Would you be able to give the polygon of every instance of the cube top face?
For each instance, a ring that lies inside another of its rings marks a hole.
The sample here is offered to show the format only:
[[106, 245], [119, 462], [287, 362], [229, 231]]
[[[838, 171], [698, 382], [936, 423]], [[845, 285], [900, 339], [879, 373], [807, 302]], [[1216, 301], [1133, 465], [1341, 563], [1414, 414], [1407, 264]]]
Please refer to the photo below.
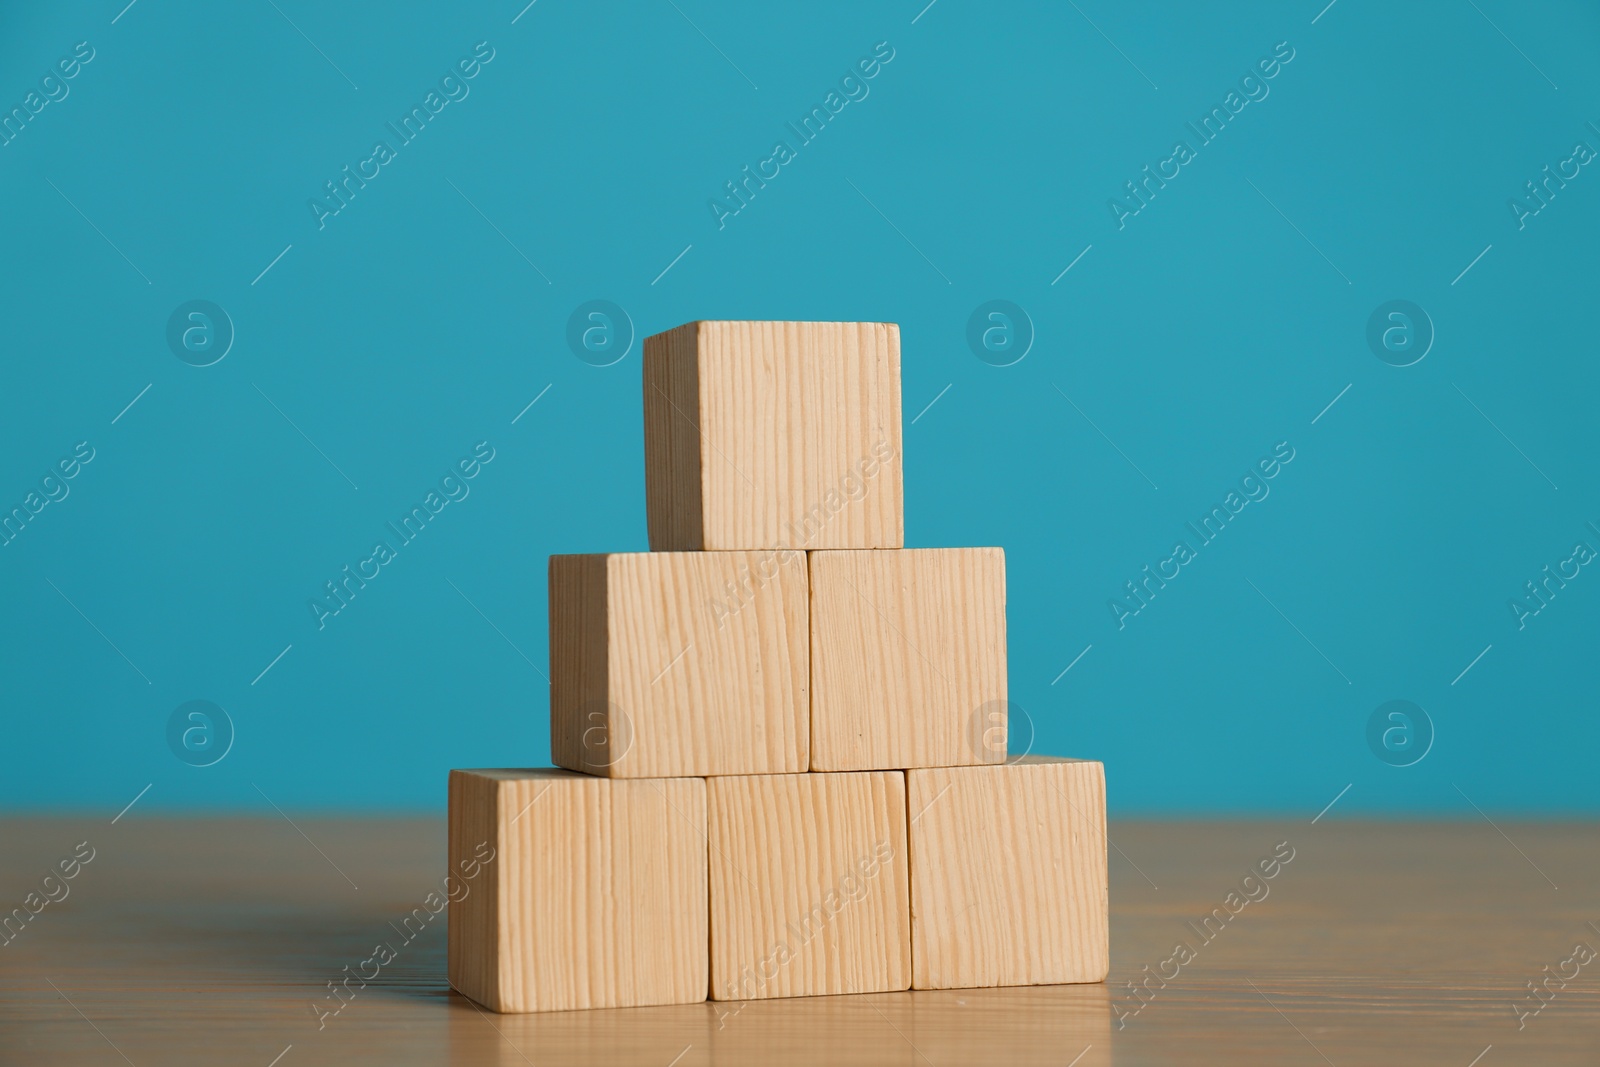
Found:
[[712, 1000], [740, 1000], [907, 989], [911, 978], [909, 888], [904, 776], [896, 771], [859, 774], [804, 774], [715, 778], [707, 781], [710, 875]]
[[699, 1002], [709, 985], [704, 782], [698, 779], [615, 781], [557, 770], [452, 771], [450, 778], [449, 848], [452, 873], [478, 869], [465, 894], [449, 904], [449, 977], [453, 988], [499, 1012], [519, 1012]]
[[827, 771], [999, 764], [1006, 757], [1007, 668], [1004, 553], [998, 547], [885, 551], [822, 551], [811, 553], [811, 769]]
[[1091, 982], [1103, 981], [1109, 969], [1104, 771], [1099, 762], [1030, 756], [1011, 764], [907, 771], [912, 866], [913, 986], [920, 989]]
[[899, 329], [888, 323], [698, 321], [645, 339], [643, 361], [647, 505], [650, 547], [658, 551], [849, 548], [898, 548], [904, 544]]
[[809, 756], [809, 662], [807, 560], [804, 552], [642, 553], [550, 557], [551, 739], [553, 761], [563, 767], [605, 777], [629, 778], [799, 772], [807, 768]]
[[564, 782], [581, 780], [581, 777], [563, 769], [552, 767], [537, 767], [533, 768], [498, 768], [460, 769], [452, 771], [452, 775], [459, 775], [496, 782], [520, 783], [525, 782]]

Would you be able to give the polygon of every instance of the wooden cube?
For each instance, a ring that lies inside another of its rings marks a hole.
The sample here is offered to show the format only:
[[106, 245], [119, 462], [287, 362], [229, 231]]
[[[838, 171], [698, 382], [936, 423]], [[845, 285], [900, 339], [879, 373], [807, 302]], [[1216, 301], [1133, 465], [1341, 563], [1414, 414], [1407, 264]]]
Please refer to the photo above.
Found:
[[999, 547], [876, 551], [823, 551], [811, 553], [811, 769], [829, 771], [993, 764], [1004, 761], [1007, 687], [1004, 553]]
[[714, 778], [707, 781], [709, 834], [712, 1000], [732, 1000], [908, 989], [911, 973], [905, 776], [895, 771], [856, 774], [805, 774]]
[[647, 508], [650, 547], [654, 550], [713, 550], [845, 548], [894, 548], [903, 545], [899, 333], [896, 324], [819, 322], [702, 322], [690, 323], [645, 339], [643, 363]]
[[1001, 766], [909, 770], [906, 774], [910, 815], [913, 987], [919, 989], [1099, 982], [1108, 974], [1108, 899], [1104, 776], [1101, 762], [1029, 756]]
[[672, 777], [805, 771], [809, 761], [808, 690], [807, 564], [804, 553], [641, 553], [551, 557], [549, 567], [551, 752], [558, 766], [606, 777]]
[[611, 780], [554, 769], [454, 770], [449, 778], [449, 866], [456, 888], [449, 891], [448, 974], [452, 988], [497, 1012], [521, 1012], [702, 1002], [708, 989], [708, 948], [705, 784], [701, 779]]

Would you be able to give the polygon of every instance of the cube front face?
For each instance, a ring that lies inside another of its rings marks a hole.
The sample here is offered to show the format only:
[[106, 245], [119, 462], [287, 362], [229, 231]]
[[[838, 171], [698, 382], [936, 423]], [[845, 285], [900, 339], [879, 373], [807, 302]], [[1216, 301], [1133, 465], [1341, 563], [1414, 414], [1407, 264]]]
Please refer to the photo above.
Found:
[[705, 1000], [708, 984], [708, 951], [705, 783], [698, 779], [614, 781], [555, 770], [453, 771], [449, 782], [450, 868], [468, 889], [449, 904], [449, 980], [453, 988], [497, 1012], [522, 1012], [687, 1003]]
[[924, 989], [1092, 982], [1103, 981], [1109, 969], [1104, 772], [1099, 762], [1028, 756], [1013, 764], [907, 771], [911, 847], [913, 988]]
[[553, 556], [550, 562], [551, 744], [554, 763], [583, 773], [619, 778], [798, 772], [807, 768], [809, 755], [809, 662], [807, 561], [803, 552], [720, 552], [716, 553], [636, 553], [599, 556]]
[[711, 920], [711, 997], [716, 1001], [908, 989], [911, 978], [909, 888], [905, 779], [898, 771], [861, 774], [808, 774], [715, 778], [707, 781]]
[[899, 331], [894, 323], [701, 321], [647, 338], [643, 344], [647, 508], [651, 549], [659, 551], [850, 548], [899, 548], [903, 543]]
[[1007, 688], [1004, 554], [999, 548], [811, 552], [811, 769], [829, 771], [994, 764], [1004, 761]]

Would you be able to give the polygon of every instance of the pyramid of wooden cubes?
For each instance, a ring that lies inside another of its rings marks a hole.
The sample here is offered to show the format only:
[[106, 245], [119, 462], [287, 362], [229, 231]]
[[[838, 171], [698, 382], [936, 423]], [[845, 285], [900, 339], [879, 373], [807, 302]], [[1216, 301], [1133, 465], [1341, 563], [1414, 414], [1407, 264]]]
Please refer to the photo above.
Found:
[[904, 549], [899, 330], [893, 323], [694, 322], [646, 339], [642, 361], [649, 552], [559, 556], [549, 559], [551, 753], [558, 769], [452, 771], [449, 786], [449, 978], [453, 988], [495, 1011], [520, 1012], [920, 989], [1103, 981], [1109, 966], [1103, 765], [1078, 759], [1006, 756], [1007, 666], [1004, 553], [998, 548]]

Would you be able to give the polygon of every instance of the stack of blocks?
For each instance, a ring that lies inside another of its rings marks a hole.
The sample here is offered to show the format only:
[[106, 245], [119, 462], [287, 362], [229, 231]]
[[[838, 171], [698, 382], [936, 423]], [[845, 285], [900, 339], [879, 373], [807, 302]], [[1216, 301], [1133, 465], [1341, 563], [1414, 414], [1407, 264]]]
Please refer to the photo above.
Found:
[[999, 548], [903, 549], [899, 333], [892, 323], [694, 322], [645, 340], [643, 377], [649, 552], [551, 557], [549, 568], [551, 750], [559, 769], [452, 771], [448, 790], [451, 871], [491, 856], [467, 894], [449, 904], [449, 978], [454, 989], [498, 1012], [521, 1012], [922, 989], [1103, 981], [1109, 967], [1104, 775], [1099, 762], [1032, 756], [1008, 759], [1004, 554]]

